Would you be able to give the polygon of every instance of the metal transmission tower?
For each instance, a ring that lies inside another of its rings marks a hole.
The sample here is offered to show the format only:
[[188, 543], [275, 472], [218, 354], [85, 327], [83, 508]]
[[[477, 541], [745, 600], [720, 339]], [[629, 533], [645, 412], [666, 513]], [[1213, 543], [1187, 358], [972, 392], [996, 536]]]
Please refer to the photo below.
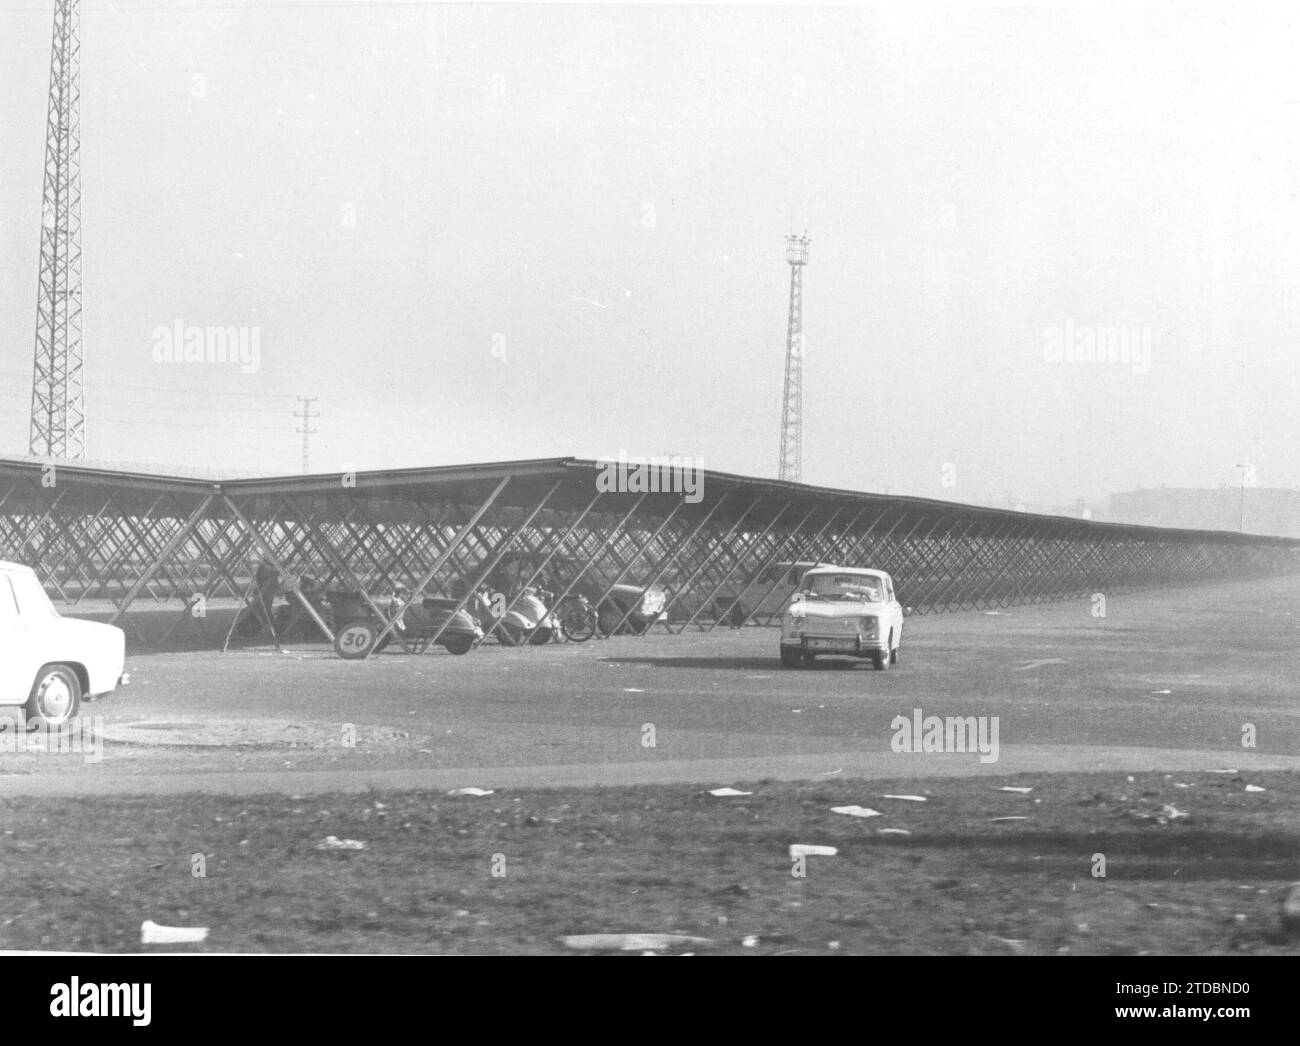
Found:
[[311, 407], [316, 401], [318, 397], [305, 397], [299, 396], [297, 398], [301, 405], [301, 413], [295, 412], [294, 416], [302, 423], [302, 427], [297, 430], [302, 436], [302, 472], [306, 474], [309, 470], [309, 436], [319, 431], [311, 426], [311, 421], [320, 418], [319, 412], [313, 413]]
[[79, 138], [79, 0], [55, 0], [45, 159], [35, 354], [30, 431], [30, 454], [61, 458], [84, 458], [86, 453], [82, 328], [80, 177]]
[[786, 258], [791, 268], [790, 292], [782, 422], [779, 479], [800, 482], [802, 473], [802, 368], [804, 353], [804, 340], [802, 326], [802, 271], [808, 260], [809, 239], [806, 233], [801, 236], [787, 236]]

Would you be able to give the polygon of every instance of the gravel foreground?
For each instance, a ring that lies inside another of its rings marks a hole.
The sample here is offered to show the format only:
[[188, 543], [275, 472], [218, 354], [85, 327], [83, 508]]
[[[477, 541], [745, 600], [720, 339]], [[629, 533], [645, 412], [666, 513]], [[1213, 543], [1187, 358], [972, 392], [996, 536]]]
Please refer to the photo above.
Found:
[[[1299, 774], [1232, 772], [1040, 774], [1003, 778], [759, 783], [735, 786], [750, 795], [715, 796], [695, 785], [503, 791], [480, 796], [411, 791], [321, 795], [104, 797], [0, 800], [0, 868], [8, 899], [0, 920], [0, 948], [83, 951], [566, 953], [588, 950], [709, 954], [1295, 954], [1300, 939], [1286, 937], [1278, 917], [1283, 897], [1300, 874]], [[209, 929], [202, 944], [141, 945], [141, 923]], [[692, 940], [614, 939], [564, 941], [570, 935], [677, 934]], [[836, 855], [791, 858], [794, 844], [834, 847]], [[836, 806], [860, 807], [879, 816], [835, 814]]]

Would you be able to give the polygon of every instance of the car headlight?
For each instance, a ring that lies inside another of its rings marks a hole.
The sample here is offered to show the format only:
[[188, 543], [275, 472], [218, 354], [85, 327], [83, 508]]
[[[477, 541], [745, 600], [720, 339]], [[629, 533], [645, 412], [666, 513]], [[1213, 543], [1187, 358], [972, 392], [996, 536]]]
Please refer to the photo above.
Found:
[[863, 617], [860, 622], [861, 630], [865, 633], [874, 634], [877, 627], [877, 618], [873, 617]]

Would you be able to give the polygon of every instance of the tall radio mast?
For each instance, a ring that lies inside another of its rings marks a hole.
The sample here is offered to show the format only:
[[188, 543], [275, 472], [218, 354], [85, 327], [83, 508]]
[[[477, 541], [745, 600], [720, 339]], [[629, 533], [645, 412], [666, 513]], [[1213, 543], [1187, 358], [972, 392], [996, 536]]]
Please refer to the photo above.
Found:
[[801, 236], [789, 235], [786, 242], [786, 258], [791, 270], [787, 341], [781, 438], [779, 479], [800, 482], [802, 474], [802, 368], [804, 353], [804, 339], [802, 325], [802, 271], [808, 260], [809, 239], [806, 232]]
[[47, 122], [34, 363], [29, 450], [32, 455], [74, 459], [86, 456], [82, 329], [81, 242], [81, 187], [79, 145], [79, 0], [55, 0]]

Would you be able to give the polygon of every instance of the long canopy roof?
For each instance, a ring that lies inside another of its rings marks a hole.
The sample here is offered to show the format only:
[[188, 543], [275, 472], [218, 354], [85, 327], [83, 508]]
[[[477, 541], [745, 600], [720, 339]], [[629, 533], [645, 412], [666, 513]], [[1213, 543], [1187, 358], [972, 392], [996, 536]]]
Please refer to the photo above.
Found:
[[[431, 467], [265, 477], [218, 479], [172, 474], [127, 466], [107, 466], [82, 462], [0, 458], [0, 513], [46, 512], [55, 498], [64, 511], [103, 511], [105, 489], [113, 492], [117, 512], [145, 515], [174, 514], [212, 493], [238, 498], [336, 497], [364, 500], [371, 518], [383, 522], [387, 508], [396, 520], [413, 504], [448, 502], [481, 503], [504, 478], [509, 480], [496, 502], [503, 506], [532, 506], [554, 486], [550, 507], [581, 509], [605, 484], [609, 463], [570, 457]], [[726, 523], [750, 506], [746, 521], [760, 527], [788, 504], [895, 513], [904, 518], [939, 515], [958, 520], [993, 522], [1056, 522], [1062, 533], [1170, 541], [1187, 540], [1300, 546], [1300, 540], [1218, 531], [1150, 527], [1030, 513], [907, 496], [878, 494], [752, 477], [710, 470], [703, 472], [688, 509], [704, 513], [713, 508], [715, 522]], [[644, 494], [640, 511], [661, 516], [683, 500], [682, 487], [667, 490], [606, 493], [606, 506], [623, 512]], [[665, 466], [668, 459], [650, 459]]]

